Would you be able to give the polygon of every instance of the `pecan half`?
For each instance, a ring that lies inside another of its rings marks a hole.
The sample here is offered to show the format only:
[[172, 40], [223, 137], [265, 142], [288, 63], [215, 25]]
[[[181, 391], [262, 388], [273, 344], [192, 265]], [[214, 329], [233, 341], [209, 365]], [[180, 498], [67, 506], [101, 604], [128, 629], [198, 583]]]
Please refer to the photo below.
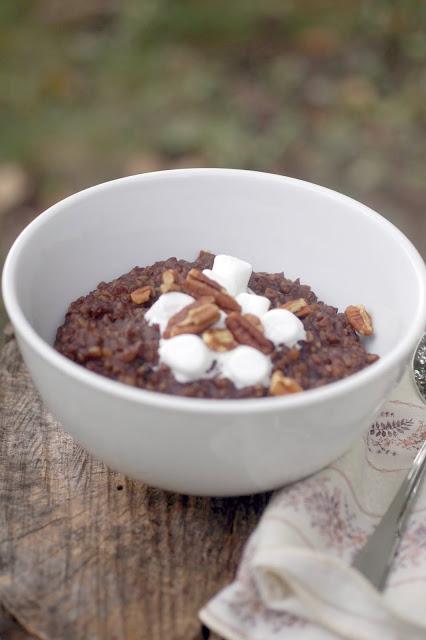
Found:
[[213, 297], [202, 297], [187, 306], [170, 318], [163, 335], [164, 338], [170, 338], [185, 333], [200, 334], [211, 325], [220, 319], [220, 311], [217, 305], [214, 304]]
[[363, 305], [349, 305], [345, 311], [345, 315], [348, 321], [357, 333], [364, 336], [369, 336], [373, 334], [373, 327], [372, 320], [370, 316]]
[[248, 319], [243, 315], [236, 312], [232, 312], [227, 317], [225, 321], [226, 326], [239, 344], [250, 346], [257, 349], [266, 354], [270, 354], [274, 349], [274, 344], [264, 336], [262, 332]]
[[211, 350], [219, 352], [223, 352], [231, 350], [235, 348], [237, 344], [232, 333], [227, 329], [209, 329], [203, 332], [202, 337], [205, 343]]
[[295, 379], [286, 376], [280, 371], [278, 370], [273, 373], [271, 380], [269, 391], [269, 395], [278, 396], [301, 392], [303, 389]]
[[240, 311], [241, 307], [233, 297], [228, 294], [226, 290], [213, 280], [204, 275], [203, 273], [196, 269], [191, 269], [188, 274], [186, 279], [182, 284], [182, 290], [186, 293], [196, 298], [203, 296], [211, 296], [214, 298], [214, 302], [222, 309], [227, 312], [234, 311]]
[[162, 274], [162, 284], [160, 285], [160, 289], [161, 293], [166, 293], [172, 291], [179, 291], [182, 289], [179, 285], [179, 274], [173, 269], [166, 269]]
[[134, 290], [134, 291], [130, 293], [130, 297], [132, 301], [136, 304], [142, 304], [148, 301], [153, 293], [153, 290], [151, 286], [144, 286]]
[[281, 305], [280, 304], [280, 308], [286, 309], [297, 316], [301, 318], [307, 316], [311, 312], [311, 308], [308, 304], [304, 298], [299, 298], [297, 299], [291, 300]]
[[247, 313], [242, 315], [245, 318], [250, 322], [262, 333], [264, 333], [264, 329], [262, 324], [260, 318], [254, 314]]

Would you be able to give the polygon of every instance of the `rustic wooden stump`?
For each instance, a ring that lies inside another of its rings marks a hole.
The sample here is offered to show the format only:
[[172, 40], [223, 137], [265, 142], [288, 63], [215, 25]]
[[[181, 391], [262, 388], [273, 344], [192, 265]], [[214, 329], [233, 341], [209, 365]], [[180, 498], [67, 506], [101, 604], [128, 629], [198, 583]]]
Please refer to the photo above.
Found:
[[88, 454], [67, 435], [43, 406], [19, 354], [15, 340], [11, 338], [0, 353], [0, 600], [0, 640], [28, 640], [33, 637], [52, 640], [139, 640], [189, 639], [202, 637], [197, 611], [214, 593], [232, 579], [245, 541], [256, 524], [268, 498], [267, 494], [237, 499], [205, 499], [172, 494], [148, 487], [112, 471]]

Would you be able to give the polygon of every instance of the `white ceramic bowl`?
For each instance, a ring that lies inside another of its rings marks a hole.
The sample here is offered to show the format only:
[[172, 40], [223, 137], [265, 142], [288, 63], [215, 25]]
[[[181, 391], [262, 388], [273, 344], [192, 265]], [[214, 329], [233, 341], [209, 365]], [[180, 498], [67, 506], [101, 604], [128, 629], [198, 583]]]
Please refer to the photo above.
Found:
[[[4, 300], [24, 358], [45, 403], [66, 428], [87, 449], [115, 469], [159, 487], [190, 494], [235, 495], [271, 489], [314, 472], [342, 454], [359, 435], [401, 375], [425, 326], [425, 273], [423, 261], [406, 237], [380, 215], [351, 199], [321, 187], [285, 177], [254, 172], [219, 169], [190, 169], [143, 174], [102, 184], [73, 195], [50, 208], [23, 231], [8, 255], [3, 276]], [[170, 256], [194, 258], [200, 248], [234, 255], [251, 262], [256, 270], [282, 271], [311, 285], [320, 298], [343, 309], [350, 303], [363, 303], [373, 313], [376, 335], [368, 341], [368, 350], [379, 353], [382, 359], [368, 368], [340, 382], [289, 397], [242, 400], [209, 400], [180, 398], [141, 390], [103, 378], [66, 359], [51, 347], [69, 302], [94, 288], [99, 281], [112, 279], [137, 265], [145, 265]]]

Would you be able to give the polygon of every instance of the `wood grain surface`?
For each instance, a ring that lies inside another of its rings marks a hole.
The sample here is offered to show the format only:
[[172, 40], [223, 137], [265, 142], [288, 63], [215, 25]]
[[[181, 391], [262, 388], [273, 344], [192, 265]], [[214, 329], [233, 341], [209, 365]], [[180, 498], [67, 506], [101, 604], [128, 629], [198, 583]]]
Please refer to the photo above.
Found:
[[171, 494], [144, 485], [112, 471], [84, 451], [45, 410], [22, 362], [15, 340], [11, 338], [0, 353], [0, 556], [0, 640], [28, 640], [33, 637], [52, 640], [196, 639], [204, 637], [196, 612], [214, 593], [232, 579], [245, 541], [257, 522], [268, 498], [267, 494], [236, 499], [210, 499]]

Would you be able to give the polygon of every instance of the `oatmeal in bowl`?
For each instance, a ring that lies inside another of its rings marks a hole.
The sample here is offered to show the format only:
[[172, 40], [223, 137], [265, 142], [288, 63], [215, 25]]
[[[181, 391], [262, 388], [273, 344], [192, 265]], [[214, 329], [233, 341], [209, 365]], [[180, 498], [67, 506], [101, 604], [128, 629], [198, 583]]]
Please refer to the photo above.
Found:
[[372, 319], [363, 305], [349, 305], [343, 313], [319, 300], [309, 286], [287, 279], [283, 273], [254, 272], [250, 263], [235, 257], [202, 251], [193, 262], [171, 258], [143, 268], [137, 267], [109, 283], [101, 282], [95, 290], [70, 305], [63, 325], [58, 329], [55, 346], [59, 352], [89, 370], [127, 384], [149, 390], [190, 397], [228, 399], [282, 396], [320, 387], [351, 375], [378, 360], [378, 356], [367, 352], [361, 338], [373, 335]]
[[56, 204], [33, 221], [17, 239], [6, 260], [3, 276], [4, 299], [24, 361], [43, 401], [58, 421], [82, 446], [113, 469], [163, 489], [198, 495], [238, 495], [273, 489], [315, 472], [343, 454], [368, 426], [379, 407], [400, 378], [425, 327], [425, 271], [423, 261], [409, 241], [382, 216], [354, 200], [325, 188], [286, 177], [247, 171], [216, 169], [189, 169], [132, 176], [89, 188]]

